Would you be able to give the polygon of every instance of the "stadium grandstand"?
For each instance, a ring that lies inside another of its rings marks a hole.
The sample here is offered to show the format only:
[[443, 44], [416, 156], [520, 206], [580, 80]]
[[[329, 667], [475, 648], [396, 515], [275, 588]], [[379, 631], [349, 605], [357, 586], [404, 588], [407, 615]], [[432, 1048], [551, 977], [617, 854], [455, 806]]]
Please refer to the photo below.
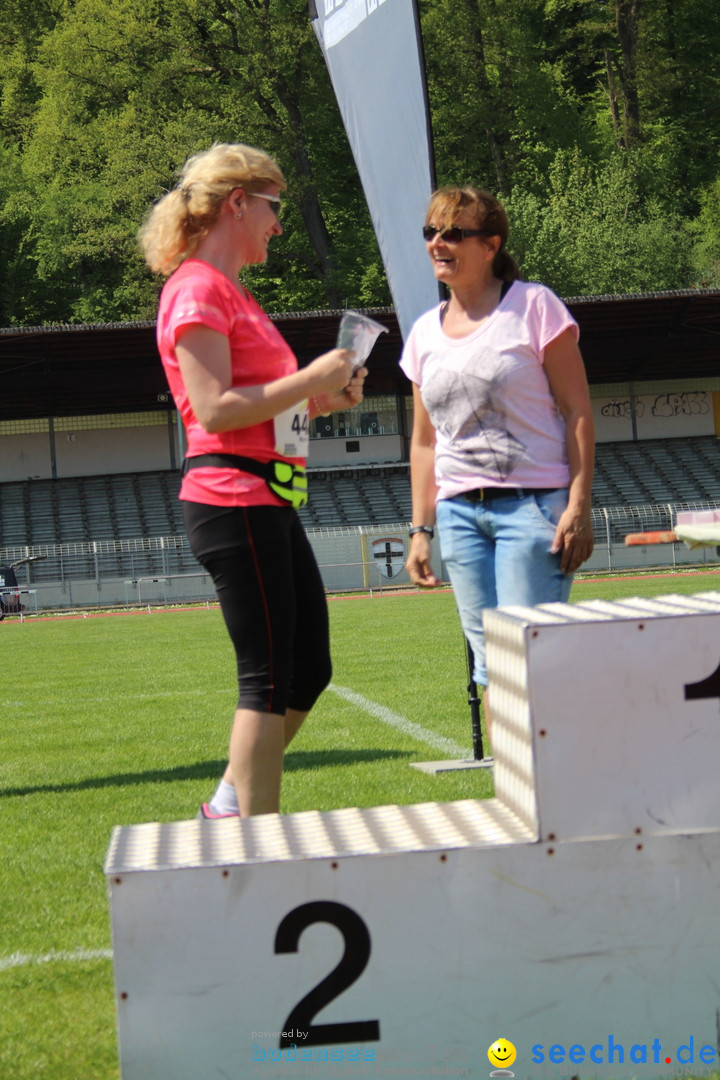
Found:
[[[18, 583], [27, 590], [30, 609], [203, 599], [213, 591], [187, 547], [177, 497], [184, 439], [156, 352], [154, 323], [0, 328], [0, 372], [4, 387], [0, 431], [0, 568], [31, 558], [17, 571]], [[625, 550], [623, 540], [627, 532], [671, 528], [676, 510], [720, 507], [720, 290], [572, 298], [566, 301], [580, 325], [581, 345], [590, 384], [598, 441], [593, 503], [596, 550], [587, 568], [603, 569], [718, 560], [714, 549], [690, 553], [680, 545]], [[412, 429], [412, 389], [398, 365], [402, 342], [392, 309], [368, 311], [387, 328], [371, 354], [364, 402], [355, 409], [312, 421], [308, 505], [301, 513], [329, 589], [371, 588], [408, 583], [402, 566], [410, 513], [409, 442]], [[334, 345], [341, 311], [271, 316], [303, 365]]]

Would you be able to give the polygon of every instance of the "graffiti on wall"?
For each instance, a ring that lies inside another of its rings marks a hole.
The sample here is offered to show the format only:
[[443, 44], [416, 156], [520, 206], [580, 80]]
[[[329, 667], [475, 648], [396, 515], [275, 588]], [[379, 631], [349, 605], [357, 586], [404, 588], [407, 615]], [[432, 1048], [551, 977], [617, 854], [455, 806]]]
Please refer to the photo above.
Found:
[[[677, 392], [658, 394], [650, 406], [650, 415], [659, 418], [667, 418], [709, 415], [712, 409], [710, 394], [703, 391], [694, 392]], [[643, 417], [648, 399], [637, 398], [621, 400], [614, 399], [606, 402], [601, 406], [601, 415], [606, 418], [628, 420], [632, 418], [634, 405], [634, 415], [638, 418]]]
[[[601, 412], [602, 416], [611, 418], [630, 419], [632, 416], [632, 401], [628, 399], [624, 401], [613, 400], [603, 405]], [[635, 415], [639, 417], [644, 414], [644, 403], [638, 399], [635, 399]]]
[[660, 394], [656, 397], [652, 407], [652, 415], [665, 418], [681, 416], [706, 415], [710, 412], [711, 406], [707, 392], [675, 393]]

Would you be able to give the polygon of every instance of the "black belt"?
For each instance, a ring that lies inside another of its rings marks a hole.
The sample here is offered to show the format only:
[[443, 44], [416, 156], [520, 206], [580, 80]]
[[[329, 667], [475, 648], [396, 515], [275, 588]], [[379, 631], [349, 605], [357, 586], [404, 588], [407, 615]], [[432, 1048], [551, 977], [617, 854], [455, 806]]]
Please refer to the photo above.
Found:
[[181, 470], [183, 477], [188, 471], [201, 467], [234, 468], [268, 479], [272, 476], [270, 463], [263, 463], [248, 457], [230, 454], [219, 453], [215, 454], [204, 454], [185, 458]]
[[463, 498], [470, 502], [482, 502], [498, 498], [514, 498], [521, 499], [530, 496], [536, 496], [559, 490], [559, 488], [511, 488], [489, 487], [474, 489], [461, 493]]
[[230, 454], [219, 453], [197, 455], [185, 459], [182, 468], [182, 476], [186, 475], [188, 471], [203, 467], [230, 467], [262, 477], [271, 491], [280, 498], [297, 509], [304, 507], [308, 502], [307, 487], [307, 472], [304, 466], [295, 465], [282, 459], [273, 459], [265, 464], [252, 458]]

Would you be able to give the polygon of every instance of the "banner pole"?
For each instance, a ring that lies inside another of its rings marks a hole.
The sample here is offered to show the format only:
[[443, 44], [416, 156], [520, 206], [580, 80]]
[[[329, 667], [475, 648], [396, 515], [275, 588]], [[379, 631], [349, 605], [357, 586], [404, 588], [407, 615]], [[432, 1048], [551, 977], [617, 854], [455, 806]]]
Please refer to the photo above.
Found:
[[468, 698], [471, 714], [473, 757], [468, 759], [446, 760], [427, 762], [410, 762], [412, 767], [429, 774], [474, 769], [492, 768], [494, 763], [493, 758], [484, 754], [481, 726], [480, 709], [481, 699], [478, 695], [478, 688], [473, 677], [474, 665], [474, 655], [469, 641], [464, 637], [465, 644], [468, 682], [467, 686]]
[[470, 709], [474, 761], [483, 761], [484, 755], [480, 715], [480, 704], [481, 700], [478, 694], [477, 685], [473, 677], [474, 665], [474, 654], [469, 641], [466, 637], [466, 656], [468, 679], [467, 691], [468, 695], [468, 702]]
[[426, 71], [425, 54], [418, 0], [412, 0], [412, 8], [416, 31], [416, 38], [418, 49], [418, 56], [425, 109], [428, 155], [428, 162], [430, 181], [433, 190], [437, 187], [436, 165], [428, 86]]

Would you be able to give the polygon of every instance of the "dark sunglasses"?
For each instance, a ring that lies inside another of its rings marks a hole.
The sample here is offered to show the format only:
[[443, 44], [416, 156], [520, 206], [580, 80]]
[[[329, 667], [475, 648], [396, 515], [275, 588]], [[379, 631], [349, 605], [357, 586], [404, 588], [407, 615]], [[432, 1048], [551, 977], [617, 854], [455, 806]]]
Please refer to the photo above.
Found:
[[423, 237], [426, 242], [431, 242], [439, 232], [443, 241], [447, 243], [454, 244], [461, 242], [465, 237], [480, 236], [486, 236], [497, 235], [491, 230], [465, 229], [455, 226], [442, 230], [426, 224], [423, 228]]

